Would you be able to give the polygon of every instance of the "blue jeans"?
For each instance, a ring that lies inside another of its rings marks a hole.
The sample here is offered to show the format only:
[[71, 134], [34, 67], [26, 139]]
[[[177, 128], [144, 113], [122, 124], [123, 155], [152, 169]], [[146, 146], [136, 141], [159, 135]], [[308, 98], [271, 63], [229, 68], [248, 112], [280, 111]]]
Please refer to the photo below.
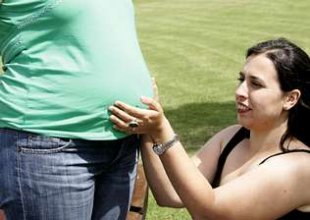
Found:
[[97, 219], [104, 220], [125, 219], [129, 206], [135, 180], [139, 141], [137, 136], [133, 135], [123, 139], [114, 141], [91, 141], [50, 137], [9, 129], [0, 129], [0, 208], [4, 209], [8, 220], [93, 220]]

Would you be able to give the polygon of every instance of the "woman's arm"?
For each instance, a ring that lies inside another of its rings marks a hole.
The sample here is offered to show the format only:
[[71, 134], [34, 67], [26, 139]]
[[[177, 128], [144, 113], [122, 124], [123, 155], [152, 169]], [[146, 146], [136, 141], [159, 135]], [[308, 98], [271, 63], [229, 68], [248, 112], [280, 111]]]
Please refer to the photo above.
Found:
[[142, 140], [141, 155], [142, 153], [143, 166], [145, 170], [145, 174], [149, 185], [151, 190], [158, 205], [163, 206], [169, 207], [178, 208], [184, 207], [182, 202], [173, 187], [160, 160], [160, 158], [153, 152], [152, 148], [153, 142], [150, 136], [144, 134]]
[[[168, 177], [161, 161], [158, 155], [156, 155], [152, 149], [153, 143], [154, 145], [152, 138], [148, 135], [143, 135], [141, 147], [142, 157], [144, 167], [146, 176], [150, 187], [156, 201], [160, 206], [165, 206], [169, 207], [178, 208], [184, 207], [184, 205], [171, 183]], [[215, 171], [216, 171], [218, 158], [221, 152], [222, 139], [228, 135], [232, 136], [241, 126], [232, 126], [218, 133], [205, 144], [203, 148], [200, 149], [198, 153], [194, 155], [191, 159], [195, 165], [206, 179], [210, 182], [212, 182]]]
[[[147, 158], [151, 160], [154, 159], [161, 162], [167, 175], [175, 190], [194, 219], [250, 219], [254, 220], [275, 219], [288, 212], [296, 208], [306, 204], [307, 197], [302, 192], [307, 190], [307, 187], [301, 184], [309, 177], [296, 171], [305, 169], [298, 169], [300, 161], [291, 154], [281, 155], [259, 166], [259, 159], [250, 162], [254, 164], [252, 168], [243, 172], [234, 173], [235, 178], [214, 190], [209, 183], [208, 178], [200, 171], [189, 157], [180, 142], [177, 142], [163, 154], [157, 157], [151, 156]], [[115, 104], [122, 110], [112, 110], [111, 120], [116, 124], [115, 128], [126, 132], [139, 133], [146, 133], [151, 136], [153, 140], [159, 143], [164, 143], [170, 140], [174, 136], [174, 132], [171, 126], [163, 114], [161, 107], [155, 102], [148, 100], [142, 101], [149, 106], [150, 110], [143, 110], [132, 107], [120, 102]], [[132, 118], [137, 118], [139, 126], [135, 131], [131, 131], [127, 124]], [[157, 193], [161, 197], [166, 195]], [[151, 169], [156, 169], [156, 167], [148, 167]], [[147, 153], [151, 154], [150, 148]]]
[[[205, 205], [199, 200], [203, 199], [212, 200], [213, 196], [212, 188], [203, 174], [198, 170], [193, 162], [188, 156], [180, 142], [176, 142], [173, 147], [167, 150], [164, 154], [159, 157], [153, 152], [151, 152], [151, 146], [153, 142], [160, 143], [164, 143], [170, 140], [174, 136], [174, 132], [168, 121], [163, 114], [161, 108], [157, 103], [148, 99], [144, 102], [148, 103], [150, 110], [130, 109], [128, 105], [117, 101], [116, 106], [120, 108], [111, 107], [110, 109], [114, 115], [111, 116], [111, 120], [115, 123], [115, 128], [123, 131], [130, 132], [130, 128], [128, 131], [127, 121], [128, 122], [135, 118], [139, 118], [139, 126], [135, 131], [136, 132], [149, 133], [152, 140], [152, 142], [148, 142], [148, 146], [144, 146], [143, 153], [144, 161], [148, 161], [146, 166], [149, 180], [150, 180], [154, 192], [158, 199], [165, 203], [165, 197], [169, 198], [170, 202], [174, 200], [173, 206], [181, 204], [169, 183], [170, 181], [184, 204], [193, 216], [197, 213], [205, 213]], [[158, 186], [160, 188], [156, 188], [156, 178], [161, 178]], [[162, 187], [167, 183], [169, 187]], [[127, 113], [134, 116], [128, 117]], [[205, 190], [208, 186], [210, 190]], [[169, 179], [166, 176], [168, 173]], [[154, 171], [148, 172], [153, 169]]]

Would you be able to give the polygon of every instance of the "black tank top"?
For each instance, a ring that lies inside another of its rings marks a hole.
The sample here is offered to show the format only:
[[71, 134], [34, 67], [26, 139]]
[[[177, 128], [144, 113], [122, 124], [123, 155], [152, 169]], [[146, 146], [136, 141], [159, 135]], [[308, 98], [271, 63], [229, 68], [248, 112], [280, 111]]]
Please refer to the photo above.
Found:
[[[249, 138], [250, 133], [248, 129], [241, 127], [237, 132], [227, 144], [224, 149], [219, 158], [217, 168], [212, 185], [214, 188], [218, 186], [219, 186], [224, 165], [229, 154], [238, 143], [245, 139]], [[310, 212], [302, 212], [296, 209], [279, 218], [278, 220], [310, 220]], [[287, 153], [298, 152], [303, 152], [310, 153], [310, 150], [307, 150], [301, 149], [299, 150], [294, 150], [285, 152], [281, 152], [270, 156], [264, 159], [260, 164], [264, 163], [266, 161], [270, 158], [279, 155]]]

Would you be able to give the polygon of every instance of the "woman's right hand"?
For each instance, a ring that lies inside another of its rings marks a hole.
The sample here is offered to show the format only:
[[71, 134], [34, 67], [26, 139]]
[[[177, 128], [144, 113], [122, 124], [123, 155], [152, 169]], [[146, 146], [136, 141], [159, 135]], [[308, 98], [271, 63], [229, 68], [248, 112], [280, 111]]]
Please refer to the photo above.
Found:
[[[148, 134], [152, 136], [160, 132], [167, 120], [163, 113], [163, 109], [159, 102], [152, 98], [146, 97], [141, 97], [141, 102], [149, 107], [145, 109], [135, 107], [120, 101], [116, 101], [114, 105], [109, 108], [111, 113], [110, 119], [114, 125], [114, 128], [120, 131], [132, 134]], [[134, 121], [137, 123], [135, 127], [130, 126], [130, 122]]]

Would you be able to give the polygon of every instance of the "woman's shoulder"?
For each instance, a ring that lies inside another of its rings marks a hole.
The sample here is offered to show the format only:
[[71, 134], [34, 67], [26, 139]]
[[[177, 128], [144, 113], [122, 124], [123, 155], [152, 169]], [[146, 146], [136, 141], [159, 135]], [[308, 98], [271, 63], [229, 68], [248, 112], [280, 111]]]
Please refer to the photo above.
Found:
[[228, 126], [221, 130], [220, 133], [229, 135], [233, 135], [243, 127], [239, 124], [234, 124], [229, 126]]
[[235, 124], [236, 125], [231, 125], [219, 131], [208, 140], [200, 150], [199, 152], [202, 152], [207, 150], [208, 149], [213, 148], [217, 148], [217, 151], [220, 152], [222, 151], [224, 147], [231, 139], [242, 127], [241, 125]]
[[278, 164], [282, 164], [281, 166], [282, 168], [286, 167], [293, 170], [293, 172], [297, 174], [296, 170], [303, 170], [309, 173], [309, 181], [310, 179], [310, 169], [308, 168], [310, 163], [310, 148], [299, 141], [295, 142], [297, 143], [291, 143], [292, 147], [291, 145], [287, 150], [276, 153], [268, 157], [269, 159], [264, 161], [266, 162], [264, 163], [270, 163], [268, 164], [278, 166]]
[[212, 138], [214, 137], [219, 138], [224, 138], [224, 139], [228, 137], [231, 137], [238, 131], [242, 128], [242, 126], [238, 124], [233, 124], [235, 125], [231, 125], [222, 129], [215, 134]]
[[309, 167], [310, 161], [310, 149], [301, 148], [299, 149], [294, 149], [290, 151], [279, 153], [272, 157], [264, 163], [259, 166], [261, 167], [265, 167], [265, 169], [269, 169], [274, 171], [272, 176], [278, 179], [282, 179], [285, 184], [293, 186], [294, 189], [300, 189], [296, 191], [296, 192], [300, 198], [304, 198], [309, 206], [310, 208], [310, 191], [307, 189], [310, 184], [310, 171]]
[[221, 144], [222, 147], [226, 146], [226, 145], [236, 134], [238, 132], [243, 128], [242, 126], [238, 124], [234, 124], [227, 127], [218, 132], [215, 136], [216, 137], [220, 140]]
[[279, 152], [272, 154], [266, 158], [265, 158], [263, 162], [260, 163], [260, 166], [264, 166], [264, 165], [268, 166], [281, 167], [281, 169], [286, 169], [286, 172], [290, 172], [293, 174], [297, 175], [301, 175], [300, 177], [307, 175], [309, 180], [309, 186], [310, 184], [310, 171], [309, 167], [310, 161], [310, 148], [301, 142], [297, 140], [292, 140], [289, 147], [284, 151], [283, 151], [279, 149]]

